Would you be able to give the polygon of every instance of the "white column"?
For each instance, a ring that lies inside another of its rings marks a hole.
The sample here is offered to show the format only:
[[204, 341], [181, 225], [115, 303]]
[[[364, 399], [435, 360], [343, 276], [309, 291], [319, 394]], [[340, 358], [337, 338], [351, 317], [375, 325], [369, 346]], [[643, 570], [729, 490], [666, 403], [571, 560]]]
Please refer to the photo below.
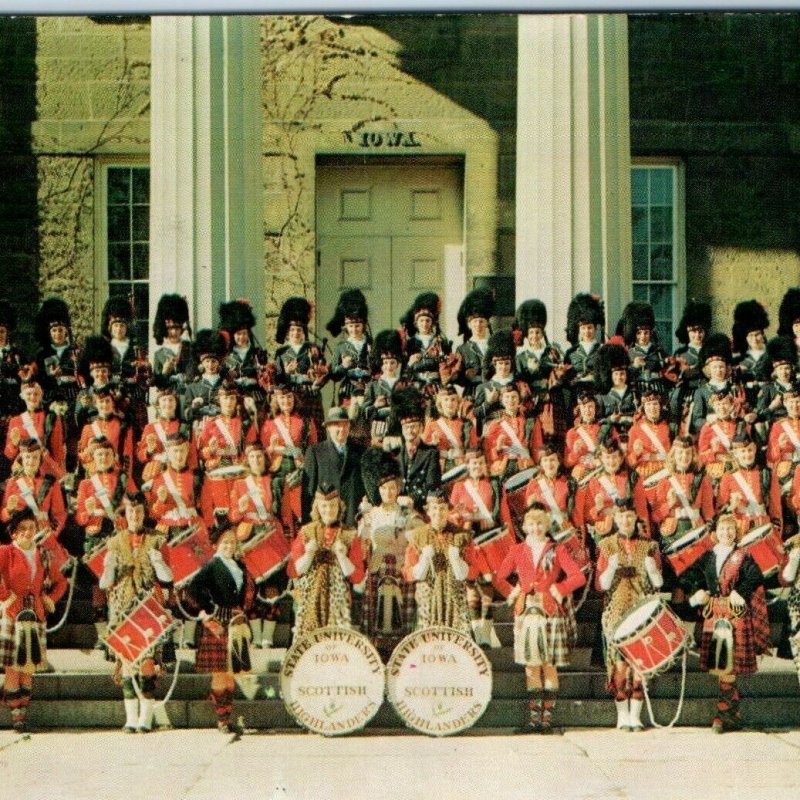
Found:
[[631, 299], [630, 156], [627, 49], [627, 19], [625, 15], [519, 15], [518, 30], [517, 149], [516, 194], [516, 301], [539, 297], [548, 307], [548, 334], [557, 341], [564, 342], [567, 306], [576, 293], [589, 290], [604, 297], [608, 327], [613, 328], [625, 304]]
[[219, 302], [246, 296], [253, 304], [260, 338], [264, 329], [264, 295], [261, 65], [259, 16], [153, 16], [151, 23], [151, 181], [150, 306], [151, 320], [159, 298], [164, 292], [176, 292], [187, 297], [194, 329], [217, 326]]

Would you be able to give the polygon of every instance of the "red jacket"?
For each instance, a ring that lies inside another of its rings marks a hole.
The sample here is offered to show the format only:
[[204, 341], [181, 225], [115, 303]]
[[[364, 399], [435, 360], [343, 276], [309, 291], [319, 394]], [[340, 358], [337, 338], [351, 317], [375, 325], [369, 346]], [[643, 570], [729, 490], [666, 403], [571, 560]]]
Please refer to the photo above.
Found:
[[51, 584], [49, 591], [45, 592], [43, 587], [45, 572], [39, 547], [35, 547], [35, 568], [32, 576], [23, 551], [14, 544], [0, 546], [0, 600], [5, 600], [13, 593], [17, 598], [7, 609], [6, 614], [13, 618], [22, 610], [24, 596], [33, 595], [33, 609], [39, 621], [44, 622], [47, 616], [41, 598], [46, 594], [55, 603], [61, 598], [67, 588], [68, 582], [64, 576], [51, 560], [48, 574]]

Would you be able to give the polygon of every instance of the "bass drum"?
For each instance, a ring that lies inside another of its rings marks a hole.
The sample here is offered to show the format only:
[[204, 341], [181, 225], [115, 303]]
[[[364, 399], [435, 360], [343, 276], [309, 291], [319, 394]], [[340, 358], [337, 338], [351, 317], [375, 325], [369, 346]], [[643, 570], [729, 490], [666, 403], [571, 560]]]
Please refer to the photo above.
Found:
[[439, 737], [458, 733], [471, 727], [483, 715], [491, 699], [492, 687], [492, 673], [491, 664], [483, 650], [470, 638], [454, 629], [446, 627], [431, 627], [411, 634], [403, 639], [396, 648], [387, 665], [387, 696], [397, 713], [408, 727], [425, 734]]
[[328, 736], [342, 735], [362, 729], [377, 713], [383, 701], [385, 684], [384, 667], [378, 652], [366, 636], [355, 630], [330, 626], [318, 629], [299, 638], [287, 652], [280, 674], [281, 694], [287, 709], [299, 725], [313, 732]]

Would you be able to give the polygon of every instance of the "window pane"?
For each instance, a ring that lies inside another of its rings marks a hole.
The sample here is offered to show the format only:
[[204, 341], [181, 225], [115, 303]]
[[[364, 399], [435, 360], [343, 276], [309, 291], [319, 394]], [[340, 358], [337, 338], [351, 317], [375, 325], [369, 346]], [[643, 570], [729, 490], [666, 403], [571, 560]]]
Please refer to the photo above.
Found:
[[632, 205], [647, 205], [648, 201], [648, 186], [647, 188], [648, 178], [647, 176], [648, 170], [641, 168], [632, 168], [631, 186]]
[[110, 281], [123, 280], [128, 280], [130, 277], [130, 248], [128, 244], [121, 244], [109, 244], [108, 249], [108, 276]]
[[648, 248], [647, 244], [635, 244], [633, 247], [633, 256], [632, 267], [633, 279], [636, 281], [649, 279], [648, 264]]
[[107, 185], [108, 205], [128, 204], [130, 195], [130, 170], [127, 168], [109, 168], [107, 175]]
[[112, 297], [128, 297], [130, 294], [130, 283], [126, 281], [127, 282], [117, 282], [109, 285], [109, 295]]
[[135, 204], [149, 205], [149, 168], [134, 168], [132, 171], [132, 202]]
[[128, 242], [130, 238], [130, 231], [129, 206], [110, 206], [108, 209], [108, 224], [107, 237], [109, 242]]
[[649, 297], [648, 286], [645, 284], [634, 284], [633, 289], [633, 300], [639, 302], [649, 302]]
[[653, 168], [650, 172], [650, 203], [653, 205], [672, 205], [673, 201], [672, 176], [672, 169], [666, 168]]
[[667, 243], [672, 243], [672, 207], [653, 207], [650, 212], [650, 237], [652, 242]]
[[134, 206], [132, 209], [132, 239], [135, 241], [148, 241], [149, 237], [149, 206]]
[[672, 350], [672, 344], [673, 334], [671, 321], [661, 320], [656, 320], [656, 331], [659, 344], [668, 352]]
[[648, 240], [648, 230], [647, 225], [648, 209], [645, 207], [634, 207], [632, 210], [632, 241], [635, 243], [646, 243]]
[[656, 318], [662, 320], [671, 319], [672, 315], [672, 287], [668, 286], [650, 285], [650, 301], [655, 313]]
[[672, 244], [668, 245], [656, 245], [651, 248], [651, 280], [672, 280], [673, 274]]
[[134, 280], [147, 280], [149, 276], [149, 244], [132, 244], [132, 276]]

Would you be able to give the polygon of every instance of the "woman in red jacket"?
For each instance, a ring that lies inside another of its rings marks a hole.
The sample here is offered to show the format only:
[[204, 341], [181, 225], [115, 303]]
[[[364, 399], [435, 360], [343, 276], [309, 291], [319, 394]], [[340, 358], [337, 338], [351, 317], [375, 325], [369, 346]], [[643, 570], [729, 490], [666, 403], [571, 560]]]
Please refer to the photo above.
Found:
[[17, 731], [24, 731], [26, 713], [30, 699], [33, 673], [46, 665], [46, 615], [51, 613], [67, 587], [67, 582], [44, 548], [33, 544], [37, 529], [34, 514], [28, 507], [10, 518], [7, 528], [13, 543], [0, 546], [0, 663], [5, 669], [4, 699], [11, 711], [12, 728]]
[[556, 545], [549, 535], [553, 520], [540, 504], [535, 504], [525, 512], [522, 525], [526, 538], [511, 549], [497, 572], [497, 579], [505, 579], [512, 573], [517, 574], [518, 582], [507, 598], [507, 602], [514, 605], [514, 662], [525, 666], [530, 722], [519, 730], [546, 733], [551, 731], [553, 709], [559, 685], [557, 666], [568, 666], [570, 648], [575, 641], [576, 625], [570, 595], [586, 583], [585, 576], [564, 545]]

